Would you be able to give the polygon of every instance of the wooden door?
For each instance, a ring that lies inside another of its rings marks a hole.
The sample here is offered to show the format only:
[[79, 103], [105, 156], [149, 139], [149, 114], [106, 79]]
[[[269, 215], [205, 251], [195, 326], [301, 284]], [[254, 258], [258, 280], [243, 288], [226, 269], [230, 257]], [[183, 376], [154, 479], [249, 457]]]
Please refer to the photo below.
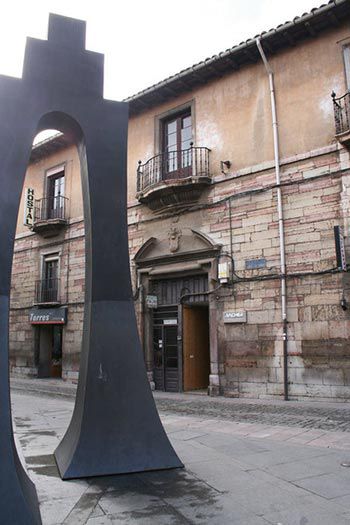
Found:
[[209, 337], [209, 326], [208, 307], [190, 306], [183, 306], [183, 369], [184, 391], [202, 389], [207, 388], [209, 384], [210, 362]]

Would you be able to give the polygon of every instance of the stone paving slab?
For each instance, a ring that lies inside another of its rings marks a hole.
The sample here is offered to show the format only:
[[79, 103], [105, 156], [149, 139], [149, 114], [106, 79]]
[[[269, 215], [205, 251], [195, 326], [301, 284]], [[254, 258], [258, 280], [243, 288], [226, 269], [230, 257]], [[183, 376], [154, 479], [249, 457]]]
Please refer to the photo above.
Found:
[[330, 499], [350, 495], [350, 472], [344, 469], [342, 472], [330, 473], [324, 473], [313, 476], [308, 476], [293, 483], [298, 486], [323, 497], [323, 498]]
[[293, 462], [288, 461], [271, 465], [265, 467], [265, 471], [270, 473], [277, 477], [286, 481], [296, 481], [311, 477], [318, 476], [324, 474], [330, 474], [334, 473], [337, 477], [343, 476], [343, 468], [338, 461], [338, 454], [335, 452], [331, 452], [327, 455], [321, 454], [323, 455], [318, 454], [313, 457], [307, 456], [307, 463], [303, 457], [302, 459], [296, 458]]
[[[350, 444], [350, 433], [335, 430], [309, 429], [298, 425], [288, 426], [255, 422], [237, 421], [223, 417], [219, 406], [218, 414], [207, 419], [203, 409], [197, 414], [161, 410], [160, 414], [173, 445], [186, 467], [182, 469], [77, 480], [61, 481], [52, 453], [67, 428], [73, 407], [73, 396], [38, 395], [37, 391], [29, 393], [13, 391], [12, 398], [16, 435], [27, 469], [37, 488], [44, 525], [104, 525], [108, 524], [157, 525], [232, 525], [335, 525], [350, 524], [350, 468], [340, 467], [341, 462], [350, 461], [350, 454], [344, 447], [344, 443]], [[306, 406], [303, 417], [309, 419]], [[342, 408], [344, 419], [348, 409]]]
[[343, 515], [345, 516], [334, 515], [333, 512], [326, 509], [319, 508], [317, 512], [315, 512], [314, 506], [309, 504], [305, 505], [303, 504], [299, 504], [293, 508], [289, 508], [288, 510], [280, 511], [267, 514], [264, 517], [266, 521], [265, 523], [281, 525], [289, 524], [290, 525], [349, 525], [350, 520], [349, 516]]

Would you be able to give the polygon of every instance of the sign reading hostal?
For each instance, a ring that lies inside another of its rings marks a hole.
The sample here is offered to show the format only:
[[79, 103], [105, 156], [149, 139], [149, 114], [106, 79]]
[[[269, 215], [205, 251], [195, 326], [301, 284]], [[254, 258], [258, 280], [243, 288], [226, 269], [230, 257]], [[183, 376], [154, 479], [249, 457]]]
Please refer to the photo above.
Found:
[[47, 324], [66, 324], [67, 320], [67, 307], [59, 308], [43, 309], [35, 308], [31, 309], [29, 315], [29, 319], [30, 323], [34, 325]]
[[24, 216], [24, 225], [29, 226], [27, 227], [32, 227], [34, 223], [34, 189], [31, 188], [27, 188], [25, 192]]

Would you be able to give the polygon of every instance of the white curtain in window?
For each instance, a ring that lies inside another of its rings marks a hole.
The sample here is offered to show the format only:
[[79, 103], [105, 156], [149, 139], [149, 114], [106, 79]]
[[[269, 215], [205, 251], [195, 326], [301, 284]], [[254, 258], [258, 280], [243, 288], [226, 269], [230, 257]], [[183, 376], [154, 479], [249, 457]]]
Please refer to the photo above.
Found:
[[348, 46], [346, 46], [343, 48], [344, 58], [345, 69], [346, 81], [347, 90], [350, 91], [350, 45]]

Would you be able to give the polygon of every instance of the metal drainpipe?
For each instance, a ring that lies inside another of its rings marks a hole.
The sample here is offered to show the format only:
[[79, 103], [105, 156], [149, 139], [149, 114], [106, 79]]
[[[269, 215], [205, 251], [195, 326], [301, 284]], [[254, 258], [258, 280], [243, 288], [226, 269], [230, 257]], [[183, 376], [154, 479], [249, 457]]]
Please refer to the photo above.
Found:
[[274, 82], [273, 72], [268, 62], [259, 38], [257, 38], [256, 43], [267, 72], [269, 80], [272, 120], [274, 150], [275, 172], [277, 191], [277, 201], [279, 232], [280, 250], [280, 263], [281, 285], [281, 309], [283, 328], [283, 347], [284, 391], [284, 399], [288, 401], [288, 352], [287, 315], [286, 280], [285, 246], [284, 237], [284, 228], [283, 213], [282, 196], [280, 182], [280, 168], [279, 147], [278, 128], [276, 108]]

